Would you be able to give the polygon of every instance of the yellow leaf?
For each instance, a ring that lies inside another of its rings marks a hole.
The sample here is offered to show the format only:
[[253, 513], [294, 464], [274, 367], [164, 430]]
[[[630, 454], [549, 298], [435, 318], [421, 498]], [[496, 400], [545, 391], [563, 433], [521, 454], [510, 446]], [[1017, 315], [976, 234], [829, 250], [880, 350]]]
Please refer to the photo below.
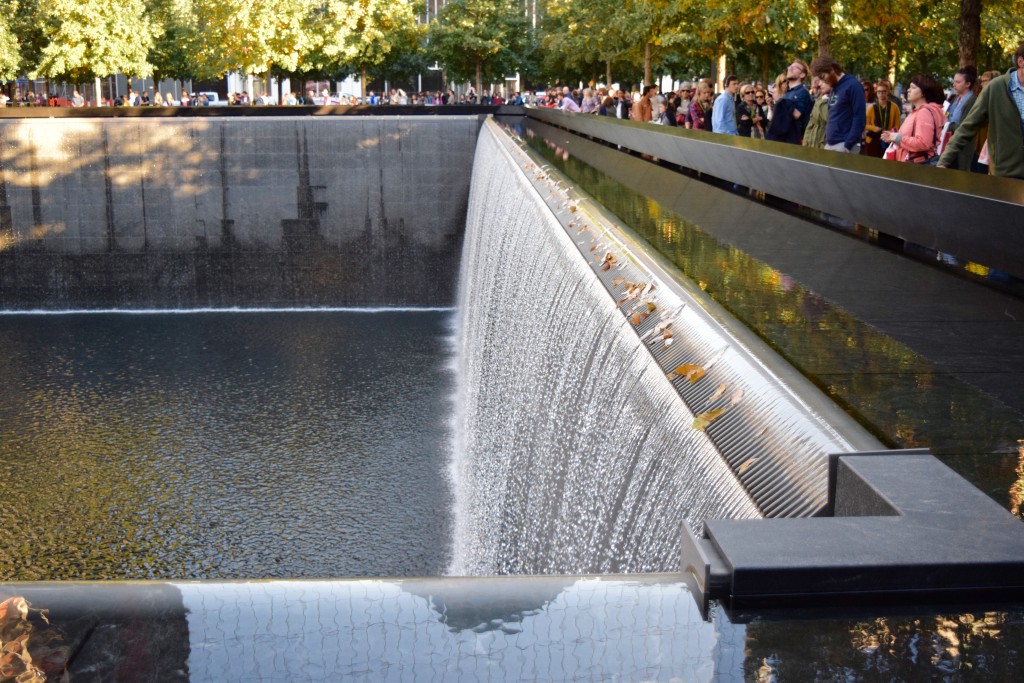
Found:
[[693, 383], [702, 378], [705, 374], [705, 370], [700, 366], [690, 363], [686, 363], [675, 368], [675, 373], [680, 376], [684, 377]]
[[752, 457], [740, 465], [737, 470], [737, 473], [741, 474], [747, 469], [754, 463], [756, 462], [758, 458]]
[[631, 321], [634, 326], [639, 325], [649, 314], [645, 312], [638, 312], [631, 317]]
[[618, 286], [625, 282], [625, 278], [616, 278], [612, 281], [614, 286]]
[[692, 427], [699, 431], [704, 431], [708, 426], [712, 422], [721, 416], [725, 411], [724, 407], [707, 411], [698, 415], [694, 420]]

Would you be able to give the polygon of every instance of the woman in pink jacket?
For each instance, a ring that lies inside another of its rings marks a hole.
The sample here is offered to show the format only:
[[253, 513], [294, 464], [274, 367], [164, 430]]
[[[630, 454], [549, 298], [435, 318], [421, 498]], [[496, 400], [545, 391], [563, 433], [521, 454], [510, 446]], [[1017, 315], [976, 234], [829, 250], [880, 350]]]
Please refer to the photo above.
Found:
[[887, 152], [886, 157], [901, 161], [933, 166], [938, 162], [937, 147], [941, 137], [945, 118], [941, 105], [944, 99], [944, 94], [940, 85], [931, 77], [923, 74], [912, 77], [905, 99], [913, 106], [913, 111], [907, 117], [898, 132], [882, 131], [881, 138], [883, 142], [894, 144], [895, 150], [892, 156]]

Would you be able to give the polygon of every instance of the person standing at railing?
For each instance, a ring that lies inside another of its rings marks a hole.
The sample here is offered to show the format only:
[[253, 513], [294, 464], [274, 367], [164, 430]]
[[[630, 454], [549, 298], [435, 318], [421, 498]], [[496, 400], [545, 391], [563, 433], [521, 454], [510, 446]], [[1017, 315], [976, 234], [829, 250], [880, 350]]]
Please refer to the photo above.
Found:
[[850, 74], [844, 72], [840, 63], [830, 56], [819, 56], [811, 64], [811, 73], [830, 85], [833, 91], [831, 96], [826, 133], [826, 149], [834, 151], [859, 154], [866, 123], [866, 109], [864, 92], [860, 81]]
[[715, 101], [712, 111], [712, 132], [730, 135], [738, 135], [736, 116], [735, 94], [739, 87], [739, 77], [730, 74], [725, 80], [724, 90]]
[[939, 161], [939, 167], [948, 167], [953, 164], [961, 150], [970, 145], [975, 135], [985, 122], [989, 123], [988, 140], [988, 157], [990, 173], [994, 175], [1024, 179], [1024, 43], [1014, 53], [1014, 68], [1007, 73], [991, 80], [978, 97], [975, 105], [954, 133]]

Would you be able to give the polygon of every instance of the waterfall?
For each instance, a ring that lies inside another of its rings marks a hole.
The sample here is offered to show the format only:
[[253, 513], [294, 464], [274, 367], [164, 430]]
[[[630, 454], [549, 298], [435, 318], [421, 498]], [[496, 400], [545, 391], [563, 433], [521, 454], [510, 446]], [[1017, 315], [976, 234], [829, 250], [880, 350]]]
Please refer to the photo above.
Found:
[[459, 287], [457, 335], [458, 374], [451, 476], [456, 498], [452, 575], [646, 572], [676, 570], [683, 523], [699, 529], [706, 518], [754, 518], [761, 514], [705, 432], [693, 428], [694, 417], [565, 230], [490, 126], [483, 128], [476, 150]]

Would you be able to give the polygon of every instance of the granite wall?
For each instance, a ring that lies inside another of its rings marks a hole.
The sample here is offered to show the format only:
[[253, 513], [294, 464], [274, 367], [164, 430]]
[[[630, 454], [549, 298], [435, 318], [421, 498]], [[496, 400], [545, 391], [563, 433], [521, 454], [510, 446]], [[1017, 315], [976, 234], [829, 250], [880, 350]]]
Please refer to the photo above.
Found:
[[447, 305], [453, 304], [473, 159], [481, 116], [204, 119], [53, 119], [0, 120], [0, 309], [232, 307], [247, 306]]

